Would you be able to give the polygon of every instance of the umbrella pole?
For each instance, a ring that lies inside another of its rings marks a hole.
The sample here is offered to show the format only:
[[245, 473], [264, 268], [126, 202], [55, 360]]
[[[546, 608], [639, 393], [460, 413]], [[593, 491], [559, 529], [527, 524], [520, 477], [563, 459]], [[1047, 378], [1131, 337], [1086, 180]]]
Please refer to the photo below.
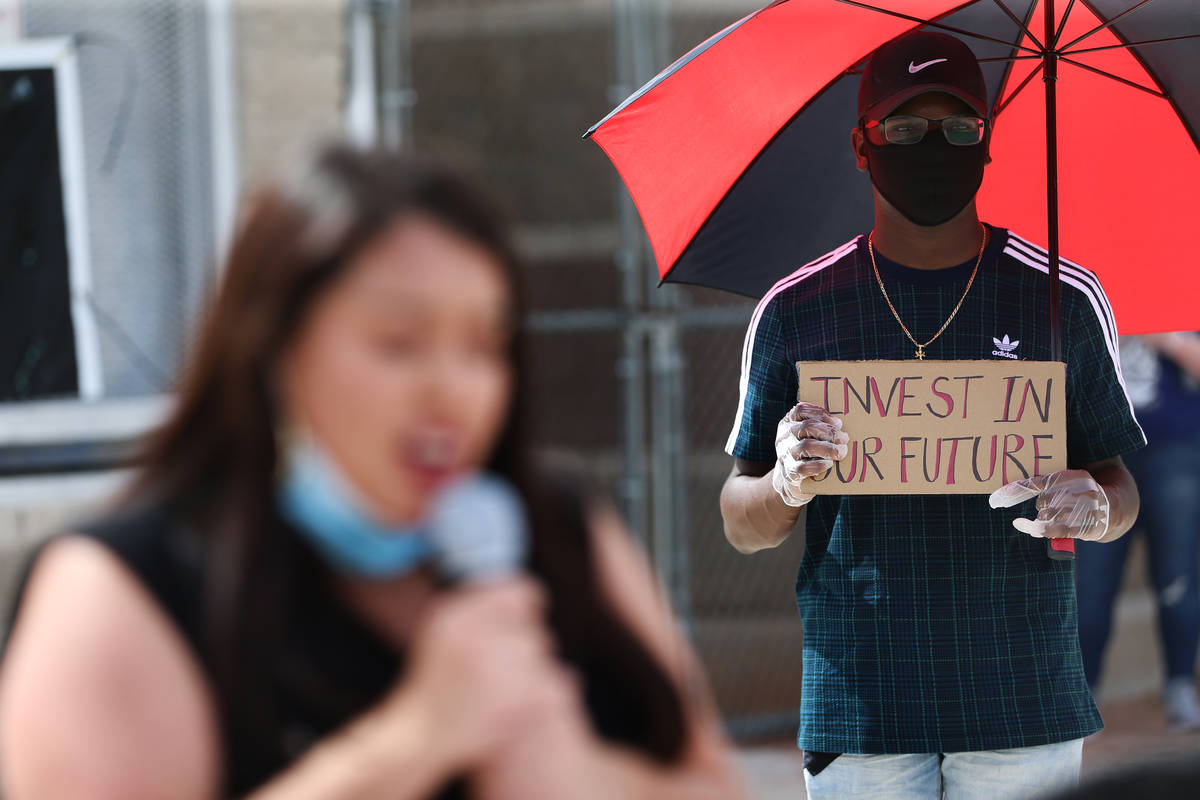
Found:
[[1051, 361], [1063, 361], [1060, 317], [1059, 240], [1058, 157], [1057, 108], [1057, 88], [1058, 56], [1055, 50], [1056, 21], [1054, 0], [1045, 0], [1045, 30], [1044, 73], [1046, 112], [1047, 207], [1049, 266], [1049, 316], [1051, 343]]
[[[1046, 108], [1047, 207], [1049, 266], [1049, 315], [1052, 361], [1063, 361], [1060, 310], [1058, 163], [1057, 91], [1058, 55], [1055, 49], [1056, 26], [1054, 0], [1045, 0], [1045, 32], [1044, 73]], [[1075, 548], [1073, 539], [1048, 539], [1047, 544], [1047, 554], [1052, 560], [1067, 560], [1074, 558]]]

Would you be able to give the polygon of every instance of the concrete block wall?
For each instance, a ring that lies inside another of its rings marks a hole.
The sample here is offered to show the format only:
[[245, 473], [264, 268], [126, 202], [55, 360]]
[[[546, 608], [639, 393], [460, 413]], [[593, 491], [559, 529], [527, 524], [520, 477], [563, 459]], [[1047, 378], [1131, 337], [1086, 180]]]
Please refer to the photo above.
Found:
[[341, 133], [342, 127], [346, 0], [233, 0], [237, 104], [239, 119], [240, 172], [247, 187], [286, 168], [293, 157], [313, 141]]

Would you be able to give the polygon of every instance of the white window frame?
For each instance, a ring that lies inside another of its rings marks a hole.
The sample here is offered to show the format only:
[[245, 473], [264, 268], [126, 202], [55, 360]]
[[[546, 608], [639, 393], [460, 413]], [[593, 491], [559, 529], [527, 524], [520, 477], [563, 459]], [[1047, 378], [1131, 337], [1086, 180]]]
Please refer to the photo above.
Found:
[[65, 226], [71, 315], [74, 331], [79, 398], [85, 402], [99, 400], [104, 393], [98, 334], [90, 302], [92, 279], [80, 89], [75, 43], [69, 37], [39, 39], [23, 39], [0, 44], [0, 69], [52, 69], [54, 74], [59, 146], [59, 160]]
[[[77, 400], [59, 400], [0, 405], [0, 449], [28, 447], [51, 450], [64, 445], [68, 451], [75, 445], [86, 444], [134, 442], [165, 422], [173, 407], [174, 398], [166, 394], [137, 398], [106, 400], [84, 404]], [[3, 510], [48, 506], [62, 506], [90, 502], [111, 493], [129, 474], [129, 466], [120, 464], [96, 464], [81, 472], [73, 464], [68, 471], [47, 473], [40, 470], [0, 476], [0, 550], [8, 533], [3, 518]]]

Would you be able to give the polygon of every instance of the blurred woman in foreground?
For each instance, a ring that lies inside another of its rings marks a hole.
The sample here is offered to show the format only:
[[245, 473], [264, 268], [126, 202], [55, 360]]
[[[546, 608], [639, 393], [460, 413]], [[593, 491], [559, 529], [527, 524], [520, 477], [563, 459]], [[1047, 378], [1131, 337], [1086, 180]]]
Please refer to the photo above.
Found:
[[[51, 542], [33, 563], [0, 675], [0, 760], [4, 797], [199, 798], [250, 794], [255, 798], [680, 798], [739, 796], [716, 719], [648, 571], [613, 512], [531, 474], [526, 455], [516, 256], [488, 206], [457, 176], [435, 167], [333, 146], [321, 152], [303, 179], [257, 198], [233, 247], [220, 294], [205, 323], [175, 411], [114, 516]], [[528, 576], [457, 589], [439, 584], [415, 528], [425, 519], [438, 489], [482, 469], [516, 485], [532, 516]], [[363, 517], [362, 541], [349, 542], [327, 529], [321, 508]], [[409, 545], [379, 547], [382, 531]]]

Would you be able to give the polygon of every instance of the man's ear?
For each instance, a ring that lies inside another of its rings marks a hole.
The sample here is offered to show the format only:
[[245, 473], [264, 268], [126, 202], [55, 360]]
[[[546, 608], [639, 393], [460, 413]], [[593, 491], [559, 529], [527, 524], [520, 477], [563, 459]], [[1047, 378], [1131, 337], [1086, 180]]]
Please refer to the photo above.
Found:
[[865, 136], [861, 127], [857, 127], [851, 130], [851, 138], [853, 151], [855, 155], [857, 170], [865, 174], [869, 172], [869, 164], [867, 156]]

